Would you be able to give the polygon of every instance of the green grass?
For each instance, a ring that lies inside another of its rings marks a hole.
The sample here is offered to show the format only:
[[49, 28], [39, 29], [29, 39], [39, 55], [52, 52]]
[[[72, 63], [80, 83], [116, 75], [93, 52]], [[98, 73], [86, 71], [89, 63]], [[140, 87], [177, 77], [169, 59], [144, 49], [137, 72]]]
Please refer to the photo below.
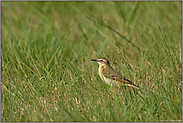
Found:
[[[163, 122], [167, 121], [182, 122], [182, 38], [182, 2], [115, 2], [22, 2], [1, 2], [2, 19], [1, 22], [1, 121], [4, 122], [34, 122], [38, 121], [42, 122], [81, 121], [103, 122], [112, 121], [125, 122]], [[151, 91], [146, 91], [141, 95], [136, 95], [133, 93], [127, 93], [122, 89], [111, 87], [102, 82], [98, 75], [98, 65], [90, 60], [93, 58], [102, 57], [106, 57], [110, 60], [110, 64], [118, 71], [139, 86]]]

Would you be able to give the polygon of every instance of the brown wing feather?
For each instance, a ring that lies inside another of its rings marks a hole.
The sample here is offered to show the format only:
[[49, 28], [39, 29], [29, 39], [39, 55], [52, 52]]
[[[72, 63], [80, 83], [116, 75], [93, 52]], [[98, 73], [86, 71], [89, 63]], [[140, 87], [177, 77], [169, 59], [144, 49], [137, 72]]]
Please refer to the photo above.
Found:
[[119, 73], [116, 71], [111, 67], [107, 68], [109, 69], [104, 69], [102, 72], [105, 77], [110, 78], [114, 80], [122, 82], [128, 84], [138, 87], [138, 86], [133, 83], [129, 80], [127, 79]]

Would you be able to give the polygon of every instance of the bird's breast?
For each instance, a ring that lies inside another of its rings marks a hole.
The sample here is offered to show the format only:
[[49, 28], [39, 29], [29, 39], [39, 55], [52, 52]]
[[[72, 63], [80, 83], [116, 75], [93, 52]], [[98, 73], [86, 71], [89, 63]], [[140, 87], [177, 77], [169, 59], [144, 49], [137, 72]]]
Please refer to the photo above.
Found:
[[105, 82], [109, 85], [113, 85], [115, 83], [112, 79], [108, 78], [106, 78], [103, 74], [103, 70], [106, 68], [103, 66], [99, 66], [99, 70], [98, 68], [100, 78], [103, 79], [101, 80]]
[[104, 68], [104, 66], [99, 66], [99, 69], [98, 70], [100, 78], [103, 80], [104, 76], [103, 76], [102, 72]]

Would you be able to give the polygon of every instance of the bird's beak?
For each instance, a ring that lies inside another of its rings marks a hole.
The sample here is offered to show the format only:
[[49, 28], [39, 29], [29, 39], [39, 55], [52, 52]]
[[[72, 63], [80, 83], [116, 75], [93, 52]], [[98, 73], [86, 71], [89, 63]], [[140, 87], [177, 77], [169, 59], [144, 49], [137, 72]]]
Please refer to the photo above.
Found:
[[92, 59], [91, 61], [98, 61], [96, 59]]

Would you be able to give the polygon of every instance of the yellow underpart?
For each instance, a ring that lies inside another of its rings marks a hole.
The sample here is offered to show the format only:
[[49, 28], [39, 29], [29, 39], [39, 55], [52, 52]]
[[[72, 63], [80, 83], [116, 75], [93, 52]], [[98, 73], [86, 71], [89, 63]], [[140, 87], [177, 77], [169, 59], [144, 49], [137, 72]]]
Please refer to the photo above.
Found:
[[105, 67], [106, 66], [101, 66], [100, 64], [98, 71], [99, 71], [99, 75], [102, 80], [107, 83], [107, 84], [112, 86], [112, 85], [120, 87], [123, 86], [129, 86], [139, 89], [139, 88], [133, 85], [125, 83], [119, 81], [113, 80], [109, 78], [106, 78], [103, 74], [102, 72]]

